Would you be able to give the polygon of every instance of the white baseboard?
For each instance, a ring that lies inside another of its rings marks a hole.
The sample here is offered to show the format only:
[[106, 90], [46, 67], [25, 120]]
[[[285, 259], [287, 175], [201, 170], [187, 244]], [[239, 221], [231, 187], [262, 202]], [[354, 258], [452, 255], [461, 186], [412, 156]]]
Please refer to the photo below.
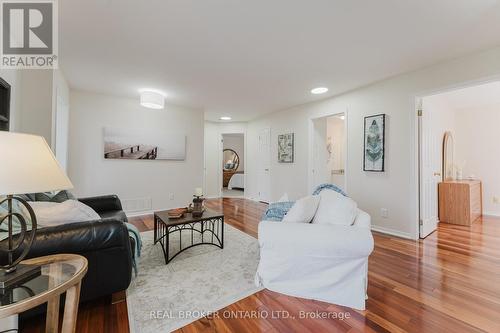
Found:
[[484, 217], [485, 216], [492, 217], [500, 217], [500, 214], [499, 213], [487, 212], [483, 212]]
[[154, 214], [154, 212], [166, 210], [172, 209], [178, 207], [170, 207], [168, 208], [162, 208], [151, 210], [143, 211], [125, 212], [126, 216], [129, 217], [134, 217], [146, 215], [150, 215]]
[[374, 225], [372, 225], [371, 228], [371, 230], [382, 233], [398, 237], [408, 239], [415, 240], [417, 239], [413, 236], [411, 234], [392, 229]]

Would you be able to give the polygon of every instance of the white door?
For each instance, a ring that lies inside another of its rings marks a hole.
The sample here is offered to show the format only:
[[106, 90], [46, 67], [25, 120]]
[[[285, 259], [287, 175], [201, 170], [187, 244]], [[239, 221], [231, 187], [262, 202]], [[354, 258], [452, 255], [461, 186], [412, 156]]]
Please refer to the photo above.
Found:
[[313, 166], [311, 171], [313, 174], [313, 182], [311, 190], [312, 191], [319, 185], [325, 183], [330, 183], [331, 172], [328, 168], [328, 159], [326, 142], [327, 134], [327, 118], [322, 118], [313, 120]]
[[258, 190], [258, 197], [259, 201], [268, 203], [270, 200], [270, 140], [270, 128], [264, 128], [259, 133], [259, 155]]
[[420, 237], [424, 238], [437, 229], [438, 217], [438, 184], [441, 180], [441, 150], [442, 144], [439, 131], [435, 130], [433, 125], [433, 112], [430, 111], [426, 112], [424, 103], [424, 108], [419, 113], [419, 142], [420, 176], [420, 225], [419, 229]]

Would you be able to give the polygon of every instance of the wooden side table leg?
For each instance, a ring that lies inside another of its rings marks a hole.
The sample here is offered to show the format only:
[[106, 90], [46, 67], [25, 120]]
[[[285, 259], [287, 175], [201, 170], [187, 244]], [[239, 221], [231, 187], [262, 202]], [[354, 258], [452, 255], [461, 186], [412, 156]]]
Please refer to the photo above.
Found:
[[64, 310], [64, 314], [62, 326], [62, 333], [74, 333], [76, 329], [76, 326], [78, 310], [80, 292], [81, 282], [80, 282], [67, 290]]
[[58, 295], [49, 300], [47, 305], [46, 326], [46, 332], [49, 333], [58, 333], [59, 318], [60, 296], [61, 295]]

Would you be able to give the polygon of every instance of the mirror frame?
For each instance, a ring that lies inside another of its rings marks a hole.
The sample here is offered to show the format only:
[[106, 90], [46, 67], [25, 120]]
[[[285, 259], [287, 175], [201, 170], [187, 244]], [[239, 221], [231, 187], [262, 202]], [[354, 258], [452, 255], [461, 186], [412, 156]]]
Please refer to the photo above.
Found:
[[[237, 152], [232, 149], [223, 149], [223, 171], [237, 171], [239, 167], [240, 161], [239, 154], [238, 156]], [[228, 151], [233, 152], [236, 157], [235, 168], [233, 169], [227, 169], [224, 167], [226, 163], [225, 159], [224, 158], [224, 152], [225, 152]]]
[[[442, 180], [445, 181], [450, 180], [454, 180], [453, 170], [454, 156], [454, 140], [453, 135], [451, 131], [447, 131], [444, 135], [443, 141], [442, 164]], [[450, 174], [448, 174], [448, 170], [449, 170], [448, 166], [451, 162], [451, 167]], [[451, 156], [447, 153], [451, 145]]]

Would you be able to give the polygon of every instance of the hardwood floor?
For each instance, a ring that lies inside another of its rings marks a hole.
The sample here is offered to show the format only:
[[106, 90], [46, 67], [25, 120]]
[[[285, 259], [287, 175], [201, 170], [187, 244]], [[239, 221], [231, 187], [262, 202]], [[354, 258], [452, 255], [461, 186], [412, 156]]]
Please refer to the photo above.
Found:
[[[483, 332], [500, 332], [500, 237], [500, 219], [484, 217], [470, 228], [441, 223], [437, 231], [424, 240], [412, 241], [374, 233], [375, 249], [369, 260], [369, 279], [367, 311], [360, 311], [321, 302], [291, 297], [264, 290], [239, 301], [219, 311], [217, 315], [201, 319], [176, 331], [180, 333], [203, 332]], [[108, 299], [81, 305], [76, 332], [128, 332], [128, 324], [126, 302], [111, 305]], [[207, 201], [209, 207], [223, 210], [226, 217], [226, 222], [253, 236], [257, 237], [257, 226], [266, 205], [243, 199], [219, 199]], [[141, 231], [150, 230], [153, 224], [151, 216], [130, 219]], [[23, 332], [43, 332], [43, 320], [29, 322]], [[261, 313], [261, 318], [224, 318], [230, 316], [241, 315], [243, 310], [254, 311], [253, 315]], [[312, 318], [298, 319], [301, 310], [316, 316], [329, 316], [329, 319]], [[344, 320], [334, 319], [336, 315], [345, 315]], [[262, 318], [262, 313], [267, 313], [270, 317]]]

